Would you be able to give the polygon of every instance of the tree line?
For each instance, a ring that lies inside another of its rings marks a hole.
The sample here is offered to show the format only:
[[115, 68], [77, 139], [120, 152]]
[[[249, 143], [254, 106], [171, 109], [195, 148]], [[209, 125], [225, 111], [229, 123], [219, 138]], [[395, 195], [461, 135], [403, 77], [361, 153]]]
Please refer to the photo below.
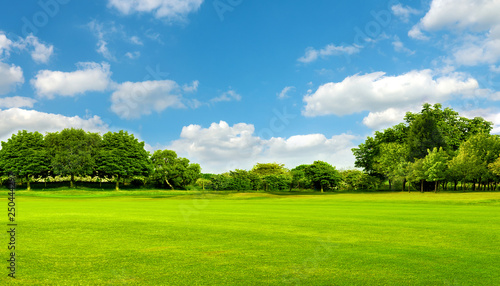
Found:
[[200, 175], [201, 169], [199, 165], [190, 163], [188, 159], [178, 157], [174, 151], [166, 150], [158, 150], [151, 154], [144, 149], [144, 142], [140, 142], [133, 135], [123, 131], [106, 133], [102, 136], [97, 133], [87, 132], [81, 129], [65, 129], [60, 132], [48, 133], [44, 136], [38, 132], [20, 131], [2, 144], [0, 152], [0, 172], [4, 177], [12, 174], [27, 185], [27, 190], [32, 189], [30, 184], [33, 180], [51, 182], [62, 176], [69, 177], [70, 187], [74, 188], [77, 178], [81, 181], [89, 177], [91, 182], [99, 183], [113, 181], [118, 191], [120, 183], [139, 181], [141, 186], [147, 183], [161, 187], [182, 188], [194, 182]]
[[77, 182], [92, 182], [93, 186], [114, 183], [116, 191], [123, 184], [171, 189], [185, 189], [193, 185], [204, 190], [224, 191], [228, 190], [245, 191], [249, 190], [278, 191], [297, 189], [314, 189], [319, 191], [344, 190], [372, 190], [383, 189], [386, 184], [392, 190], [397, 186], [402, 190], [437, 191], [441, 189], [468, 189], [495, 190], [500, 179], [500, 136], [491, 135], [492, 123], [478, 117], [471, 119], [459, 116], [458, 112], [448, 108], [442, 109], [441, 104], [424, 104], [421, 113], [407, 112], [405, 122], [375, 133], [352, 151], [356, 159], [355, 164], [358, 169], [338, 170], [327, 162], [319, 161], [298, 166], [290, 170], [280, 163], [258, 163], [250, 170], [235, 169], [222, 174], [202, 174], [200, 165], [178, 156], [173, 150], [157, 150], [152, 154], [144, 149], [144, 144], [126, 131], [110, 132], [103, 135], [72, 128], [43, 135], [37, 132], [20, 131], [2, 144], [0, 152], [0, 172], [4, 181], [12, 173], [30, 189], [32, 181], [48, 183], [65, 180], [74, 188]]
[[455, 190], [459, 187], [463, 190], [470, 189], [495, 190], [500, 177], [500, 136], [490, 134], [493, 124], [480, 117], [470, 119], [459, 116], [458, 112], [448, 108], [442, 109], [441, 104], [424, 104], [421, 113], [406, 112], [405, 123], [401, 123], [383, 131], [377, 131], [374, 136], [367, 138], [365, 142], [352, 150], [356, 158], [355, 166], [361, 168], [371, 176], [387, 180], [391, 189], [395, 183], [400, 185], [403, 191], [407, 185], [409, 192], [412, 188], [421, 192], [428, 191], [436, 191], [440, 189], [451, 189]]

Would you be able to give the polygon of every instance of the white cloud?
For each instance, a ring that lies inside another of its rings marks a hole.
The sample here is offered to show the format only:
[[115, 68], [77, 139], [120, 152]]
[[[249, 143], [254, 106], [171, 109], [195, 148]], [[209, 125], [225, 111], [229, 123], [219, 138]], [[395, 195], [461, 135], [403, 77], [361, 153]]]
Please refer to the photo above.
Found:
[[184, 21], [188, 14], [197, 11], [203, 2], [203, 0], [109, 0], [108, 6], [116, 8], [117, 10], [126, 15], [134, 13], [153, 13], [156, 18], [160, 19], [164, 19], [168, 21]]
[[179, 139], [174, 141], [167, 148], [174, 150], [180, 155], [188, 157], [194, 162], [200, 163], [203, 168], [203, 172], [212, 172], [216, 173], [225, 172], [236, 168], [243, 169], [251, 169], [256, 163], [273, 162], [284, 163], [289, 169], [301, 164], [309, 164], [316, 160], [323, 160], [339, 167], [353, 167], [354, 159], [350, 149], [354, 147], [353, 140], [358, 139], [356, 136], [344, 134], [327, 138], [321, 134], [298, 135], [287, 138], [273, 138], [265, 140], [255, 135], [255, 127], [251, 124], [241, 123], [230, 126], [223, 120], [218, 123], [212, 123], [209, 128], [203, 128], [198, 125], [190, 125], [183, 128]]
[[228, 90], [230, 91], [225, 92], [218, 97], [212, 98], [210, 101], [214, 103], [219, 102], [227, 102], [235, 100], [236, 101], [240, 101], [242, 97], [237, 93], [233, 90]]
[[420, 40], [429, 40], [429, 37], [424, 34], [423, 33], [418, 25], [416, 25], [408, 32], [408, 36], [415, 39]]
[[419, 11], [415, 9], [408, 6], [403, 6], [402, 4], [398, 4], [391, 7], [393, 14], [400, 18], [403, 22], [407, 23], [408, 22], [411, 15], [415, 15], [420, 13]]
[[9, 57], [12, 44], [13, 44], [11, 40], [6, 37], [6, 35], [1, 32], [0, 33], [0, 60], [5, 57], [5, 58]]
[[24, 84], [23, 70], [19, 67], [14, 65], [10, 65], [0, 62], [0, 95], [6, 94], [10, 92], [15, 89], [19, 85]]
[[88, 119], [83, 119], [77, 116], [69, 117], [58, 114], [45, 113], [33, 110], [26, 110], [18, 108], [12, 108], [5, 110], [0, 110], [0, 132], [0, 140], [4, 141], [11, 137], [11, 135], [19, 130], [37, 131], [41, 133], [59, 131], [63, 129], [72, 127], [77, 128], [81, 128], [87, 131], [104, 133], [104, 132], [108, 131], [108, 126], [97, 115]]
[[425, 102], [443, 102], [449, 99], [453, 95], [459, 94], [470, 95], [478, 91], [478, 82], [474, 79], [459, 73], [454, 73], [438, 77], [434, 77], [432, 70], [413, 71], [397, 76], [386, 76], [384, 72], [376, 72], [368, 74], [351, 76], [346, 78], [341, 82], [330, 82], [319, 87], [315, 93], [304, 96], [305, 109], [302, 113], [306, 116], [317, 116], [333, 114], [340, 116], [364, 111], [379, 112], [391, 107], [398, 108], [419, 105]]
[[124, 55], [130, 59], [136, 59], [140, 57], [141, 53], [137, 51], [133, 52], [128, 52]]
[[183, 86], [183, 91], [186, 92], [193, 93], [191, 92], [196, 92], [198, 88], [199, 84], [199, 82], [200, 81], [196, 80], [194, 81], [193, 81], [191, 85], [186, 84], [184, 85]]
[[336, 55], [341, 55], [345, 54], [350, 55], [360, 52], [360, 47], [354, 46], [337, 46], [330, 44], [321, 49], [317, 50], [311, 47], [307, 48], [305, 52], [305, 55], [298, 59], [299, 62], [305, 63], [309, 63], [315, 61], [320, 57], [325, 58], [329, 56]]
[[415, 112], [419, 110], [410, 110], [407, 108], [390, 108], [380, 112], [370, 112], [362, 121], [364, 125], [374, 130], [381, 130], [402, 122], [406, 113], [406, 112], [410, 111]]
[[26, 37], [26, 42], [33, 47], [33, 51], [32, 49], [31, 54], [33, 60], [38, 63], [47, 63], [52, 55], [53, 53], [53, 45], [46, 45], [40, 42], [37, 37], [36, 37], [32, 35], [28, 35], [30, 36]]
[[0, 98], [0, 108], [18, 108], [25, 107], [32, 108], [34, 104], [36, 101], [35, 99], [26, 97], [14, 96], [15, 97], [10, 97]]
[[87, 24], [88, 28], [93, 32], [96, 37], [98, 41], [96, 47], [97, 45], [96, 51], [108, 60], [112, 61], [116, 60], [114, 56], [111, 52], [108, 47], [107, 34], [117, 32], [117, 30], [113, 23], [105, 27], [101, 22], [100, 24], [97, 20], [93, 20]]
[[395, 35], [394, 40], [392, 43], [393, 46], [395, 51], [398, 52], [403, 52], [408, 54], [411, 55], [415, 54], [415, 51], [413, 51], [404, 46], [404, 43], [400, 40], [398, 36], [396, 36]]
[[500, 61], [500, 17], [498, 17], [500, 9], [500, 0], [433, 0], [429, 10], [419, 23], [412, 28], [408, 35], [417, 38], [422, 35], [422, 30], [429, 31], [448, 30], [454, 33], [458, 38], [458, 43], [452, 48], [453, 60], [459, 64], [472, 66], [482, 64], [492, 64]]
[[140, 38], [136, 36], [132, 36], [131, 38], [130, 36], [130, 41], [135, 44], [138, 45], [143, 45], [143, 43], [140, 39]]
[[112, 103], [111, 110], [122, 118], [131, 119], [151, 114], [153, 111], [160, 112], [168, 108], [186, 108], [182, 100], [181, 88], [177, 83], [171, 80], [163, 80], [161, 81], [127, 82], [118, 85], [117, 90], [112, 94], [111, 99]]
[[94, 91], [105, 91], [111, 83], [110, 77], [111, 75], [109, 64], [105, 63], [100, 64], [91, 62], [86, 63], [78, 63], [77, 66], [78, 70], [71, 72], [67, 72], [44, 70], [38, 72], [34, 79], [31, 80], [31, 84], [36, 90], [38, 96], [45, 97], [51, 99], [56, 95], [67, 96], [73, 96], [87, 92]]
[[289, 97], [288, 94], [289, 92], [294, 90], [296, 88], [293, 86], [288, 86], [284, 88], [281, 92], [277, 94], [277, 97], [280, 99], [284, 99]]
[[28, 35], [25, 39], [20, 38], [16, 41], [13, 41], [7, 38], [6, 35], [0, 32], [0, 59], [4, 58], [8, 58], [12, 49], [23, 51], [28, 50], [31, 55], [33, 60], [37, 63], [47, 63], [52, 55], [54, 49], [53, 45], [47, 45], [43, 43], [36, 37], [32, 35]]

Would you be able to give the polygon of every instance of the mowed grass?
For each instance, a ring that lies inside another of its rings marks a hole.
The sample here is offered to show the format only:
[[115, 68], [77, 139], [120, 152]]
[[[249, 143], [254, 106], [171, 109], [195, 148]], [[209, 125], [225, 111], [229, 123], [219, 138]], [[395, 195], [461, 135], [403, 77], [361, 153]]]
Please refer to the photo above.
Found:
[[241, 193], [224, 194], [188, 192], [149, 191], [100, 192], [62, 190], [53, 192], [17, 192], [17, 280], [7, 278], [7, 233], [2, 231], [0, 252], [4, 266], [0, 284], [53, 285], [270, 285], [500, 285], [500, 193], [396, 193], [291, 195], [287, 194]]

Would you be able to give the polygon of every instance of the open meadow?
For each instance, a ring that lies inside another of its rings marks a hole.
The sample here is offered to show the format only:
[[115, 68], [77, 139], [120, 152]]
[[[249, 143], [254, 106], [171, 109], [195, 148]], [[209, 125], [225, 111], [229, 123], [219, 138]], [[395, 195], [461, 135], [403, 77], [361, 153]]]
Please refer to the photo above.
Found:
[[[338, 193], [312, 194], [290, 193], [205, 193], [190, 191], [92, 191], [63, 189], [54, 191], [17, 191], [17, 207], [17, 279], [9, 279], [5, 269], [0, 284], [31, 285], [112, 285], [394, 285], [500, 285], [500, 192], [472, 193]], [[8, 258], [6, 231], [1, 234], [1, 258]]]

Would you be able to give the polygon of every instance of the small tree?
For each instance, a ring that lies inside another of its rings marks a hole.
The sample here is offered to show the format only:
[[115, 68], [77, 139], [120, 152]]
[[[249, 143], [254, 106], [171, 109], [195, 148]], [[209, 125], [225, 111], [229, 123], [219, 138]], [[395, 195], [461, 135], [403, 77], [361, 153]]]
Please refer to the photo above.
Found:
[[168, 150], [156, 150], [153, 154], [151, 158], [153, 166], [153, 171], [151, 175], [152, 180], [157, 184], [162, 185], [166, 184], [173, 190], [176, 188], [184, 188], [188, 185], [195, 182], [201, 176], [201, 169], [199, 164], [190, 164], [188, 159], [177, 157], [176, 151]]
[[336, 168], [329, 164], [325, 162], [321, 161], [316, 161], [306, 169], [306, 174], [313, 184], [315, 188], [320, 188], [321, 192], [324, 192], [324, 189], [327, 188], [331, 189], [337, 186], [341, 179], [340, 175]]
[[210, 183], [211, 185], [211, 180], [202, 178], [198, 178], [196, 181], [196, 185], [201, 186], [203, 191], [205, 191], [205, 186], [209, 185]]
[[424, 159], [423, 163], [423, 167], [425, 171], [425, 175], [428, 181], [435, 182], [435, 187], [434, 192], [437, 192], [438, 188], [438, 183], [446, 178], [447, 172], [447, 163], [449, 159], [448, 154], [444, 151], [442, 147], [438, 148], [440, 149], [434, 148], [432, 151], [428, 150], [428, 155]]

